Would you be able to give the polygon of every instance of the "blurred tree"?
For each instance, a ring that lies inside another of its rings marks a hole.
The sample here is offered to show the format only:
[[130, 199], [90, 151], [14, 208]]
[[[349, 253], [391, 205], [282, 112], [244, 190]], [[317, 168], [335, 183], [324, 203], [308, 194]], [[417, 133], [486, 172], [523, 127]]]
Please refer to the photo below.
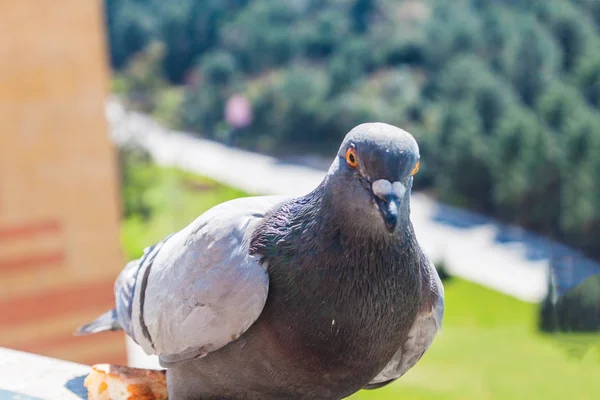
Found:
[[513, 44], [515, 50], [507, 54], [507, 70], [508, 76], [521, 99], [528, 106], [532, 106], [538, 97], [555, 77], [561, 65], [561, 54], [550, 34], [531, 16], [525, 16], [518, 19], [519, 27], [518, 43]]
[[465, 56], [454, 58], [438, 76], [438, 80], [434, 82], [438, 95], [448, 101], [461, 102], [470, 102], [478, 113], [481, 120], [482, 134], [489, 135], [507, 110], [510, 104], [517, 101], [509, 87], [497, 77], [493, 75], [484, 61], [472, 56]]
[[593, 52], [582, 57], [573, 74], [573, 80], [588, 103], [597, 108], [600, 108], [600, 52]]
[[218, 50], [207, 54], [201, 58], [200, 69], [204, 82], [211, 85], [219, 86], [232, 84], [238, 77], [238, 68], [236, 60], [232, 54], [226, 51]]
[[121, 75], [123, 81], [125, 98], [128, 106], [140, 111], [148, 113], [152, 113], [158, 105], [160, 96], [167, 86], [167, 82], [162, 75], [161, 65], [164, 55], [164, 45], [160, 42], [153, 42], [146, 47], [132, 58], [130, 60], [126, 68]]
[[216, 50], [204, 55], [195, 71], [196, 75], [194, 82], [186, 87], [185, 98], [182, 114], [182, 124], [184, 128], [202, 132], [206, 137], [216, 138], [218, 126], [224, 122], [224, 114], [226, 99], [242, 85], [236, 60], [228, 51]]
[[530, 226], [552, 235], [556, 230], [558, 217], [560, 210], [560, 182], [561, 160], [553, 137], [548, 129], [539, 123], [534, 114], [514, 106], [502, 120], [495, 131], [491, 148], [495, 150], [492, 154], [494, 188], [493, 197], [497, 212], [503, 219], [526, 226]]
[[[250, 84], [247, 94], [254, 106], [254, 121], [246, 136], [239, 139], [243, 141], [252, 138], [252, 142], [260, 145], [260, 150], [284, 152], [288, 149], [305, 151], [314, 148], [315, 141], [325, 145], [340, 138], [335, 132], [329, 132], [325, 127], [326, 115], [323, 106], [326, 101], [329, 90], [329, 79], [323, 70], [307, 67], [299, 67], [270, 74]], [[256, 141], [257, 136], [260, 140]]]
[[514, 46], [516, 33], [514, 29], [514, 19], [512, 13], [505, 8], [489, 1], [483, 0], [485, 6], [482, 10], [482, 38], [485, 42], [485, 54], [484, 58], [495, 72], [507, 74], [505, 63], [507, 56]]
[[292, 60], [301, 51], [300, 40], [296, 32], [297, 23], [307, 4], [300, 2], [271, 2], [264, 0], [256, 0], [251, 2], [230, 22], [223, 25], [221, 31], [223, 46], [238, 58], [242, 70], [248, 73], [258, 73], [270, 67], [276, 67]]
[[330, 56], [333, 52], [338, 50], [338, 47], [344, 43], [350, 35], [350, 24], [348, 20], [344, 18], [340, 18], [340, 10], [333, 8], [329, 8], [315, 14], [315, 20], [304, 20], [299, 24], [297, 32], [303, 38], [304, 44], [304, 55], [310, 58], [324, 58]]
[[569, 160], [563, 170], [563, 189], [561, 193], [562, 208], [560, 221], [562, 230], [568, 235], [570, 242], [585, 250], [589, 255], [600, 256], [597, 239], [600, 234], [600, 185], [598, 181], [600, 174], [600, 136], [598, 131], [600, 126], [600, 118], [593, 112], [583, 107], [572, 114], [565, 125], [564, 140], [565, 158]]
[[[268, 151], [323, 151], [334, 148], [343, 134], [358, 123], [376, 120], [397, 124], [416, 135], [422, 149], [423, 165], [418, 184], [446, 201], [476, 209], [571, 243], [600, 259], [600, 197], [596, 181], [600, 171], [597, 145], [600, 135], [600, 122], [595, 114], [600, 105], [600, 0], [455, 0], [405, 0], [295, 0], [284, 2], [261, 0], [105, 0], [111, 63], [118, 70], [119, 84], [131, 99], [144, 92], [150, 101], [144, 109], [156, 109], [167, 83], [183, 85], [184, 100], [159, 109], [174, 112], [174, 124], [214, 139], [227, 129], [223, 114], [226, 101], [236, 92], [250, 98], [255, 115], [252, 125], [239, 132], [239, 146]], [[163, 43], [164, 53], [156, 57], [156, 42]]]
[[236, 12], [246, 5], [247, 1], [243, 0], [180, 0], [176, 2], [160, 2], [161, 6], [162, 19], [161, 31], [168, 50], [164, 62], [164, 69], [167, 76], [174, 82], [182, 82], [189, 71], [197, 61], [198, 57], [218, 44], [219, 38], [219, 31], [222, 25], [232, 19]]
[[537, 113], [545, 123], [555, 131], [560, 132], [563, 130], [567, 121], [574, 113], [578, 109], [586, 106], [584, 101], [575, 88], [560, 81], [556, 81], [551, 83], [545, 91], [539, 98], [536, 105], [536, 109]]
[[597, 40], [594, 23], [589, 17], [586, 11], [580, 8], [577, 8], [570, 2], [562, 0], [551, 0], [545, 3], [545, 7], [541, 7], [542, 12], [540, 16], [560, 47], [562, 52], [562, 70], [567, 74], [571, 72], [583, 56], [592, 52], [598, 48]]
[[341, 92], [355, 85], [363, 77], [374, 70], [377, 66], [381, 65], [382, 60], [374, 58], [370, 50], [371, 48], [370, 43], [365, 38], [356, 38], [347, 41], [341, 46], [336, 54], [332, 56], [328, 64], [328, 71], [331, 76], [332, 82], [332, 92]]
[[444, 67], [445, 63], [455, 56], [467, 53], [474, 53], [480, 51], [483, 45], [481, 30], [481, 21], [472, 11], [464, 1], [451, 3], [443, 2], [437, 2], [437, 6], [433, 12], [433, 22], [425, 26], [427, 42], [426, 51], [427, 49], [427, 67], [435, 71]]
[[156, 35], [156, 22], [151, 13], [151, 9], [148, 5], [149, 1], [139, 0], [105, 0], [106, 18], [110, 50], [110, 56], [111, 62], [116, 68], [120, 68], [124, 67], [132, 56], [143, 49]]
[[353, 30], [359, 33], [363, 33], [367, 31], [370, 25], [369, 21], [372, 15], [375, 11], [377, 7], [377, 0], [354, 0], [350, 12], [352, 23]]
[[464, 102], [457, 104], [447, 104], [442, 119], [438, 136], [437, 151], [445, 154], [437, 155], [441, 159], [440, 168], [436, 173], [435, 183], [438, 188], [438, 193], [442, 199], [479, 211], [489, 212], [491, 205], [491, 173], [489, 161], [489, 149], [484, 136], [478, 134], [481, 130], [481, 121], [471, 103]]

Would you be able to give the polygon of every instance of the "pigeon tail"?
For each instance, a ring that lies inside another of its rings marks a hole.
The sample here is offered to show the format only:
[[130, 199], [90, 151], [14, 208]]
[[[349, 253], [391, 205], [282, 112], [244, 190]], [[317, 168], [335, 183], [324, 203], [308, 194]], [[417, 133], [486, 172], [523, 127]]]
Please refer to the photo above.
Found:
[[116, 309], [113, 309], [103, 314], [91, 322], [78, 328], [74, 335], [79, 336], [93, 334], [106, 331], [111, 331], [122, 330], [122, 327], [118, 321]]

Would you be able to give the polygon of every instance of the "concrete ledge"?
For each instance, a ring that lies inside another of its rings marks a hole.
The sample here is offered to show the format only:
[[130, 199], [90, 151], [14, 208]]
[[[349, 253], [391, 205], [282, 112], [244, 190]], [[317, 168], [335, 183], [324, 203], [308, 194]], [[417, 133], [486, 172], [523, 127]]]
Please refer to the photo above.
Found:
[[83, 384], [84, 379], [92, 368], [88, 366], [8, 349], [0, 347], [0, 400], [76, 400], [87, 399], [87, 391]]

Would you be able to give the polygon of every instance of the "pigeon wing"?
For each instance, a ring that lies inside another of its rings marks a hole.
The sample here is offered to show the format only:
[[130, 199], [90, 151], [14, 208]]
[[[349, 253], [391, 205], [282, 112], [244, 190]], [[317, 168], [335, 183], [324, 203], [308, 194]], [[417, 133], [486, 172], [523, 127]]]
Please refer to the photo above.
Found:
[[269, 281], [266, 266], [260, 265], [258, 259], [248, 253], [252, 231], [270, 209], [286, 199], [278, 196], [267, 196], [237, 199], [219, 205], [209, 210], [185, 228], [146, 250], [144, 256], [137, 262], [126, 265], [115, 286], [116, 308], [120, 325], [149, 354], [157, 354], [163, 365], [203, 356], [224, 346], [241, 335], [254, 323], [261, 313], [267, 297]]

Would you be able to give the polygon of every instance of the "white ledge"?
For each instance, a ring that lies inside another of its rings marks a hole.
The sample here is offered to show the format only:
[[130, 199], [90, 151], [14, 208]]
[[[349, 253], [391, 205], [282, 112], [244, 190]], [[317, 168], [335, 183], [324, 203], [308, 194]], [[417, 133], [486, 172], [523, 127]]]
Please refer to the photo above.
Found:
[[91, 370], [89, 366], [8, 349], [0, 347], [0, 400], [76, 400], [87, 399], [87, 391], [83, 384], [84, 379]]

